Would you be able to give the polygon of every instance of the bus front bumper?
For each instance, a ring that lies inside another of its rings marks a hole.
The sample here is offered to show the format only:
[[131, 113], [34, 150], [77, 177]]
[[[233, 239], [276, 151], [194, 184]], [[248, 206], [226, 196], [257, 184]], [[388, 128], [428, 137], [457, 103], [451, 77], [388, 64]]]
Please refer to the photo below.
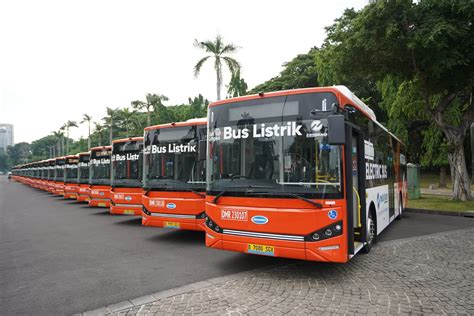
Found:
[[165, 228], [182, 229], [186, 230], [205, 231], [205, 222], [204, 213], [196, 215], [173, 214], [165, 213], [150, 212], [144, 207], [141, 213], [142, 217], [142, 225], [145, 226], [161, 227]]

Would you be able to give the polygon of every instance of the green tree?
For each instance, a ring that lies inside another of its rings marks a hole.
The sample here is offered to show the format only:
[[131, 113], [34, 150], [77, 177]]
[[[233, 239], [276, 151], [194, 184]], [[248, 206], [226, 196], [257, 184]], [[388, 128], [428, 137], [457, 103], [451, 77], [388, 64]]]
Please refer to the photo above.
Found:
[[7, 148], [7, 153], [10, 164], [14, 166], [19, 164], [23, 164], [29, 162], [31, 155], [31, 148], [30, 144], [25, 142], [21, 142]]
[[194, 99], [188, 98], [189, 106], [189, 110], [186, 118], [182, 119], [185, 120], [191, 118], [198, 118], [205, 117], [207, 114], [207, 108], [210, 102], [206, 99], [200, 94], [198, 96], [193, 98]]
[[119, 109], [117, 108], [113, 109], [108, 107], [106, 108], [107, 112], [107, 116], [103, 118], [104, 121], [109, 131], [109, 144], [112, 144], [113, 138], [114, 129], [116, 126], [119, 114]]
[[95, 132], [98, 136], [98, 146], [102, 146], [102, 142], [104, 135], [105, 130], [103, 125], [102, 125], [98, 122], [94, 122]]
[[253, 94], [261, 92], [266, 92], [302, 88], [318, 86], [318, 74], [316, 64], [316, 56], [319, 50], [315, 47], [305, 54], [300, 54], [290, 61], [283, 64], [283, 69], [279, 75], [253, 88], [249, 93]]
[[83, 117], [81, 122], [80, 123], [82, 124], [87, 122], [88, 126], [88, 148], [91, 148], [91, 128], [92, 116], [91, 116], [87, 114], [83, 114]]
[[64, 126], [65, 126], [66, 132], [66, 155], [69, 155], [69, 144], [70, 140], [69, 136], [70, 128], [74, 127], [78, 127], [77, 122], [75, 121], [70, 121], [70, 120], [66, 122]]
[[61, 145], [63, 144], [64, 136], [63, 130], [61, 127], [57, 132], [53, 132], [53, 135], [56, 140], [56, 143], [54, 156], [61, 156], [63, 155], [62, 151], [62, 147]]
[[240, 65], [238, 61], [233, 58], [226, 55], [227, 54], [231, 54], [237, 51], [238, 47], [233, 44], [225, 44], [222, 39], [221, 35], [217, 35], [213, 41], [209, 40], [203, 41], [202, 42], [195, 39], [194, 45], [209, 54], [198, 61], [194, 68], [194, 74], [196, 78], [198, 76], [203, 65], [210, 57], [214, 58], [214, 68], [216, 72], [217, 82], [216, 80], [217, 100], [221, 100], [222, 77], [223, 73], [222, 70], [222, 66], [223, 62], [225, 63], [232, 74], [234, 74], [240, 69]]
[[[339, 67], [349, 73], [358, 73], [369, 75], [374, 83], [390, 75], [405, 83], [418, 88], [422, 102], [422, 108], [434, 124], [443, 132], [449, 148], [448, 156], [453, 184], [453, 199], [471, 200], [469, 175], [467, 171], [463, 145], [467, 129], [473, 120], [474, 64], [474, 26], [472, 22], [474, 17], [474, 1], [426, 0], [418, 2], [404, 1], [378, 1], [355, 14], [351, 11], [346, 11], [343, 17], [330, 27], [325, 45], [331, 48], [333, 52], [331, 56]], [[402, 111], [410, 111], [407, 105], [402, 105]]]
[[136, 111], [131, 111], [127, 108], [126, 108], [119, 110], [119, 111], [117, 116], [121, 126], [126, 132], [126, 137], [130, 137], [130, 130], [133, 130], [137, 123], [136, 115]]
[[244, 79], [240, 77], [240, 69], [238, 69], [233, 75], [232, 73], [231, 79], [229, 83], [226, 87], [227, 87], [227, 94], [228, 98], [237, 97], [242, 96], [247, 94], [248, 85], [247, 84]]

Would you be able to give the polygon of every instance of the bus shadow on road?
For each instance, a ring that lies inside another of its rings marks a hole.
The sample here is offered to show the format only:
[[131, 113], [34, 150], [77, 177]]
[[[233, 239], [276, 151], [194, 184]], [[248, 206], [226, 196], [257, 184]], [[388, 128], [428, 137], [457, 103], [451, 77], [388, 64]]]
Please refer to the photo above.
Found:
[[176, 243], [187, 244], [191, 245], [192, 244], [197, 244], [201, 245], [205, 247], [205, 237], [204, 232], [200, 231], [184, 230], [171, 230], [158, 235], [153, 236], [147, 239], [150, 241]]
[[[133, 218], [128, 218], [127, 220], [119, 222], [115, 222], [114, 224], [116, 225], [131, 226], [141, 226], [141, 221], [142, 221], [141, 217], [131, 217]], [[119, 215], [122, 216], [124, 215]], [[124, 218], [126, 218], [125, 216]]]

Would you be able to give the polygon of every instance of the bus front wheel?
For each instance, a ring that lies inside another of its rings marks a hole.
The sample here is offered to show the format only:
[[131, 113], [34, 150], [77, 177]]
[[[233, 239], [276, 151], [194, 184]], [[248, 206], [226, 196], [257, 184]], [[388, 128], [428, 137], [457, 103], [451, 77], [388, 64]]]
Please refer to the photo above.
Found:
[[375, 212], [373, 208], [371, 208], [368, 215], [367, 222], [367, 240], [365, 245], [363, 249], [362, 249], [364, 253], [369, 253], [372, 247], [372, 245], [376, 243], [376, 219]]

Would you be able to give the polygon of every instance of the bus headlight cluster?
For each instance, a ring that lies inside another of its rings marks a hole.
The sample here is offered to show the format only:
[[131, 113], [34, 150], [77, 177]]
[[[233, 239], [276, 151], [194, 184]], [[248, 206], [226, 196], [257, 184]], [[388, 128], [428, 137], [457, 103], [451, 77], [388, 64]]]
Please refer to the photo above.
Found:
[[342, 221], [338, 221], [338, 222], [332, 224], [328, 226], [322, 228], [305, 236], [305, 241], [314, 242], [319, 241], [338, 236], [342, 235], [343, 232], [343, 228]]
[[221, 233], [222, 231], [222, 230], [219, 225], [218, 225], [213, 221], [212, 220], [209, 216], [205, 216], [206, 220], [205, 223], [207, 227], [218, 233]]

